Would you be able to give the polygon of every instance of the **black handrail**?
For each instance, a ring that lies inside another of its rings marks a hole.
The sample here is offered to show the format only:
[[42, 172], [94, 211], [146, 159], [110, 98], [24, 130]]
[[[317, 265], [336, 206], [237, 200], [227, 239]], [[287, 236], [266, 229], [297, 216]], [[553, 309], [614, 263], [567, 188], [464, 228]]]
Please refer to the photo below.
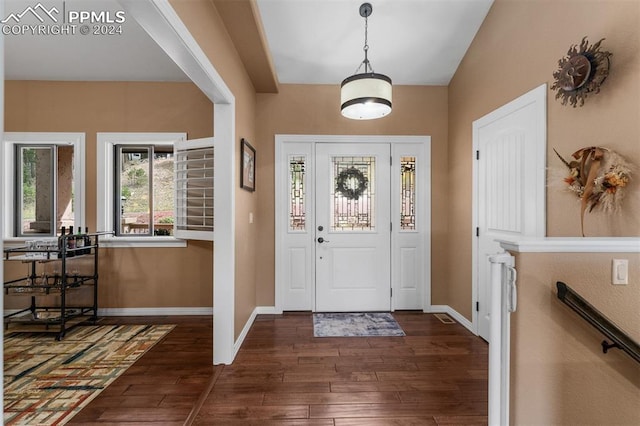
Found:
[[640, 345], [632, 339], [610, 320], [584, 299], [566, 284], [558, 281], [557, 284], [558, 298], [576, 312], [584, 319], [615, 343], [610, 343], [605, 340], [601, 343], [603, 349], [603, 353], [607, 353], [609, 348], [618, 348], [622, 350], [632, 357], [635, 361], [640, 362]]

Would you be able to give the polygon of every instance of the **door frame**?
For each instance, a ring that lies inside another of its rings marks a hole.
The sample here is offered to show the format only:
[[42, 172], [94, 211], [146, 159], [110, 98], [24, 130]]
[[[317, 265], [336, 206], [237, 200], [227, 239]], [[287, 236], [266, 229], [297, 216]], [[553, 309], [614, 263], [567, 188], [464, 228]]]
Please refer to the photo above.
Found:
[[479, 293], [479, 279], [477, 271], [479, 261], [477, 228], [479, 224], [479, 202], [478, 198], [479, 172], [477, 153], [479, 149], [479, 134], [481, 128], [529, 105], [534, 104], [535, 121], [535, 135], [534, 140], [536, 144], [534, 161], [536, 189], [533, 195], [537, 209], [535, 213], [536, 220], [535, 227], [535, 233], [537, 237], [544, 237], [546, 233], [546, 148], [547, 142], [546, 109], [546, 102], [547, 84], [545, 83], [513, 100], [473, 122], [472, 126], [473, 138], [472, 150], [473, 166], [472, 175], [473, 179], [472, 202], [472, 284], [472, 331], [478, 336], [479, 321], [476, 306]]
[[[396, 147], [415, 145], [423, 145], [423, 157], [421, 166], [421, 174], [418, 178], [422, 185], [423, 195], [417, 194], [422, 203], [418, 210], [423, 212], [420, 216], [423, 226], [423, 235], [422, 276], [424, 277], [420, 307], [425, 313], [431, 309], [431, 199], [430, 195], [431, 181], [431, 136], [359, 135], [309, 135], [275, 134], [275, 217], [275, 312], [282, 313], [284, 304], [284, 280], [286, 265], [283, 254], [285, 247], [284, 237], [288, 231], [288, 226], [279, 218], [288, 216], [287, 165], [283, 158], [284, 144], [303, 143], [309, 144], [322, 143], [333, 143], [337, 144], [352, 143], [378, 143], [390, 144], [392, 155], [396, 154]], [[393, 231], [391, 235], [392, 258], [391, 271], [394, 277], [394, 254], [395, 240]], [[315, 278], [313, 282], [311, 310], [315, 311]], [[315, 171], [312, 167], [308, 172], [309, 179], [315, 179]], [[312, 252], [311, 256], [315, 261], [315, 243], [311, 247]], [[396, 292], [396, 285], [392, 278], [391, 289]], [[390, 306], [395, 309], [394, 297]], [[310, 184], [312, 191], [315, 184], [312, 180]], [[390, 184], [394, 184], [392, 168], [392, 178]], [[311, 233], [310, 238], [314, 238], [315, 232]], [[315, 209], [314, 202], [309, 208]], [[394, 158], [394, 165], [399, 161]], [[392, 206], [392, 218], [394, 210]]]

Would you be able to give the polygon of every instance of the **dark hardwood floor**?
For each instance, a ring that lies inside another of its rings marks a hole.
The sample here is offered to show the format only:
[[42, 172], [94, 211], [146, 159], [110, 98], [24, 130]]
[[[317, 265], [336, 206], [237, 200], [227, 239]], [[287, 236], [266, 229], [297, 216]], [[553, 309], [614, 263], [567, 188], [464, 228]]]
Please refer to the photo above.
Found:
[[339, 426], [375, 425], [487, 425], [487, 389], [488, 345], [458, 324], [443, 324], [434, 315], [397, 311], [394, 316], [405, 331], [406, 337], [336, 338], [313, 338], [312, 316], [308, 313], [258, 316], [232, 366], [212, 366], [212, 323], [210, 317], [107, 318], [103, 322], [128, 323], [176, 323], [177, 327], [78, 414], [69, 424], [214, 425], [325, 425]]

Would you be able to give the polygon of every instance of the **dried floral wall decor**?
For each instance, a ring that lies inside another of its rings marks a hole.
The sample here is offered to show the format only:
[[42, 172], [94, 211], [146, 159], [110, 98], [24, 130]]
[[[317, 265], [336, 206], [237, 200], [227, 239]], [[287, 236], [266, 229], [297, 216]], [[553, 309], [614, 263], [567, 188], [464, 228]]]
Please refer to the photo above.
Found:
[[631, 178], [631, 165], [619, 154], [609, 149], [601, 147], [584, 147], [572, 154], [573, 160], [567, 161], [554, 149], [556, 154], [568, 169], [568, 174], [564, 179], [568, 189], [576, 195], [581, 201], [581, 231], [584, 238], [584, 214], [598, 209], [605, 212], [613, 212], [619, 210], [624, 196], [624, 191]]
[[570, 104], [574, 107], [583, 106], [588, 93], [599, 93], [601, 85], [609, 74], [609, 59], [612, 54], [607, 51], [600, 50], [602, 39], [590, 47], [586, 35], [578, 46], [573, 44], [569, 49], [567, 55], [558, 61], [559, 69], [553, 75], [555, 82], [550, 89], [557, 90], [556, 99], [561, 99], [562, 105]]

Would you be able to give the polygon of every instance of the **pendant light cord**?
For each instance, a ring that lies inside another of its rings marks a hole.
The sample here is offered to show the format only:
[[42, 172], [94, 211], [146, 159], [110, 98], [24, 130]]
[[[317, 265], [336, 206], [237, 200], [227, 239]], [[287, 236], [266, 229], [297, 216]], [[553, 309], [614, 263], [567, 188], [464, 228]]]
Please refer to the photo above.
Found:
[[365, 74], [369, 72], [374, 74], [374, 71], [368, 58], [368, 52], [369, 48], [368, 41], [368, 15], [364, 16], [365, 20], [365, 34], [363, 50], [364, 52], [364, 59], [359, 65], [354, 74], [358, 74], [358, 73], [364, 64], [364, 72]]

